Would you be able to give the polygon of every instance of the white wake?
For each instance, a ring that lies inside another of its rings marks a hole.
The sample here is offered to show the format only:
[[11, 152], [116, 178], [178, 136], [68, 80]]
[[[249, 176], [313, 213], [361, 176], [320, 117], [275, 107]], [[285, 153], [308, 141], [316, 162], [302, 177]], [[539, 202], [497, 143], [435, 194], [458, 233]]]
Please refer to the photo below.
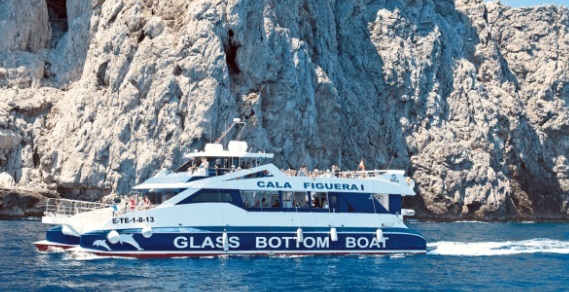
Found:
[[69, 251], [64, 255], [64, 259], [69, 260], [89, 260], [100, 259], [102, 258], [98, 256], [93, 254], [81, 251]]
[[429, 243], [427, 247], [427, 254], [432, 255], [469, 256], [491, 256], [523, 254], [540, 253], [565, 254], [569, 254], [569, 241], [563, 241], [544, 238], [537, 238], [528, 240], [518, 241], [490, 242], [441, 242]]
[[64, 253], [65, 251], [66, 250], [60, 247], [50, 246], [49, 246], [45, 252], [48, 253]]

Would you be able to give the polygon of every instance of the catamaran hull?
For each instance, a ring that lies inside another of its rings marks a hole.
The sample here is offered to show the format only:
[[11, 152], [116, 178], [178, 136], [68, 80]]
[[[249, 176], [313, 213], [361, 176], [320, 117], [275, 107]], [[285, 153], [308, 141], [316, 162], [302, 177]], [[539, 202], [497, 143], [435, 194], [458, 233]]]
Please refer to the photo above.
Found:
[[215, 256], [224, 255], [305, 255], [348, 254], [409, 254], [426, 253], [426, 241], [419, 233], [410, 229], [398, 228], [382, 229], [381, 236], [378, 236], [376, 228], [358, 231], [339, 231], [332, 241], [330, 229], [302, 232], [302, 240], [297, 240], [297, 231], [262, 232], [240, 231], [227, 232], [225, 237], [223, 231], [203, 232], [174, 232], [154, 233], [148, 237], [143, 236], [141, 231], [128, 230], [120, 231], [111, 242], [109, 238], [109, 231], [92, 232], [82, 235], [80, 247], [72, 250], [92, 253], [103, 256], [119, 256], [145, 258], [168, 257]]
[[63, 233], [63, 227], [61, 226], [50, 228], [50, 229], [46, 231], [46, 240], [35, 242], [34, 244], [38, 249], [40, 251], [46, 251], [52, 248], [56, 248], [67, 249], [79, 246], [80, 242], [80, 237], [76, 236], [68, 235]]
[[64, 249], [64, 250], [76, 247], [78, 247], [78, 243], [77, 245], [64, 244], [62, 243], [52, 242], [45, 240], [40, 241], [34, 242], [34, 244], [39, 251], [44, 251], [42, 252], [48, 251], [51, 249]]

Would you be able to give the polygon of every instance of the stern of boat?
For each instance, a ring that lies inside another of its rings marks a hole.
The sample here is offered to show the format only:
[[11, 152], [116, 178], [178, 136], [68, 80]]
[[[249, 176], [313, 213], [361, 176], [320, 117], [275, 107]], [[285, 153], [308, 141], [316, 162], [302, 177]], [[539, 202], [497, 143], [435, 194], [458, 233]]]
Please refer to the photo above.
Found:
[[34, 245], [41, 251], [45, 251], [52, 247], [65, 249], [77, 246], [79, 245], [81, 234], [98, 228], [113, 218], [116, 211], [113, 205], [90, 202], [74, 200], [51, 198], [47, 200], [46, 209], [42, 218], [42, 223], [52, 225], [59, 225], [46, 231], [46, 239], [41, 241], [35, 242]]

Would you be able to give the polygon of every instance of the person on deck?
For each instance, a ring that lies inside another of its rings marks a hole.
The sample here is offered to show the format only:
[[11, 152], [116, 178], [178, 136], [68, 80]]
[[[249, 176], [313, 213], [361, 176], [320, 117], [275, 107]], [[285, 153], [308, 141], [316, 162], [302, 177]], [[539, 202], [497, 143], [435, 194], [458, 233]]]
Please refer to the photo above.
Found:
[[313, 203], [313, 208], [320, 208], [320, 202], [319, 198], [314, 198]]
[[221, 175], [221, 165], [219, 159], [216, 159], [215, 164], [215, 171], [217, 176]]
[[205, 169], [209, 168], [209, 163], [205, 157], [203, 158], [202, 159], [202, 163], [200, 164], [200, 168], [204, 168]]
[[144, 203], [145, 209], [150, 209], [151, 205], [151, 203], [148, 197], [145, 197], [144, 199]]
[[273, 208], [277, 208], [280, 207], [279, 201], [280, 200], [276, 199], [272, 206]]
[[301, 177], [307, 176], [306, 170], [306, 166], [303, 165], [299, 170], [297, 174], [297, 176], [303, 176]]
[[335, 177], [339, 177], [339, 173], [340, 171], [339, 167], [338, 167], [335, 165], [333, 165], [332, 168], [332, 173]]
[[144, 207], [144, 200], [147, 198], [145, 197], [143, 198], [141, 198], [138, 203], [138, 210], [142, 210], [146, 209]]
[[322, 198], [321, 202], [322, 208], [326, 208], [325, 209], [329, 208], [327, 201], [327, 200], [326, 198]]
[[136, 207], [135, 198], [135, 196], [132, 196], [130, 199], [129, 206], [131, 211], [134, 211]]

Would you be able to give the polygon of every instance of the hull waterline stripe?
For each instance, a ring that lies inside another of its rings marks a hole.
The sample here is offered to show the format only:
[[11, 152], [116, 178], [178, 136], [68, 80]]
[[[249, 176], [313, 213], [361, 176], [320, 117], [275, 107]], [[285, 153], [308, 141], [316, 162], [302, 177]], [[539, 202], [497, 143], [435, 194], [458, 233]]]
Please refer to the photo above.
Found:
[[362, 251], [352, 252], [344, 250], [337, 250], [315, 251], [306, 252], [292, 251], [267, 251], [263, 252], [257, 251], [238, 251], [218, 252], [168, 252], [151, 251], [145, 252], [146, 251], [136, 252], [137, 251], [129, 252], [107, 252], [96, 250], [81, 248], [73, 248], [66, 250], [72, 252], [82, 252], [94, 254], [100, 256], [136, 257], [178, 257], [201, 256], [217, 256], [232, 255], [237, 256], [241, 255], [262, 256], [285, 255], [325, 255], [329, 254], [356, 255], [360, 255], [364, 254], [368, 255], [407, 254], [426, 254], [426, 250], [400, 250], [378, 251]]

